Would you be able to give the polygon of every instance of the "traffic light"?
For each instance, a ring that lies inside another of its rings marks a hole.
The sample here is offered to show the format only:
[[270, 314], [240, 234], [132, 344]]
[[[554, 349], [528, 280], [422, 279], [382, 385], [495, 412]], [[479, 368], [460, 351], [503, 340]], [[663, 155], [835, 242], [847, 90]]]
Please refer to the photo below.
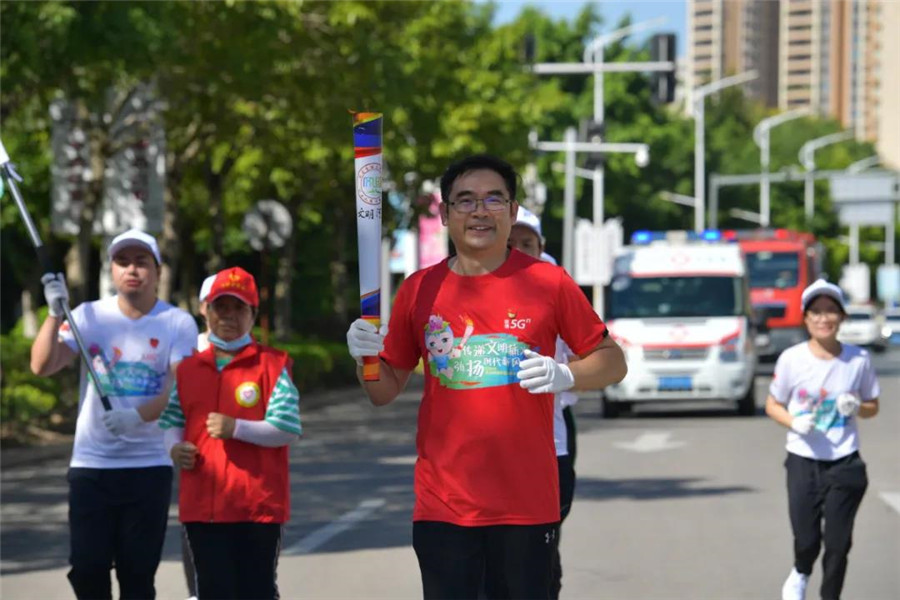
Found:
[[[593, 142], [598, 143], [604, 140], [605, 134], [605, 123], [591, 120], [582, 120], [579, 127], [582, 139], [587, 142]], [[585, 164], [585, 168], [590, 169], [595, 169], [603, 166], [604, 162], [604, 153], [596, 152], [587, 153], [587, 158]]]
[[[674, 100], [676, 77], [675, 70], [667, 71], [654, 71], [651, 75], [651, 97], [653, 101], [662, 104], [667, 104]], [[675, 34], [655, 34], [650, 41], [650, 48], [651, 60], [655, 62], [676, 62], [676, 38]]]
[[523, 37], [522, 48], [523, 61], [527, 64], [533, 64], [536, 56], [536, 37], [533, 32], [529, 32]]

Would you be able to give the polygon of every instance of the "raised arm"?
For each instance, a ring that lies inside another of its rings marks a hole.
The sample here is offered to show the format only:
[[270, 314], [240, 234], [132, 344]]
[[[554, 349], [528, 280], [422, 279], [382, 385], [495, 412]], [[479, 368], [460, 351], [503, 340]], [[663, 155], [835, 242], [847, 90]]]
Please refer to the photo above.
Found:
[[32, 345], [30, 367], [34, 374], [42, 376], [52, 375], [70, 364], [77, 354], [59, 339], [59, 331], [64, 318], [64, 305], [68, 306], [69, 299], [64, 277], [62, 273], [45, 273], [41, 279], [49, 312], [38, 333]]
[[59, 339], [59, 330], [63, 319], [59, 316], [49, 315], [44, 321], [31, 347], [31, 354], [30, 367], [33, 373], [40, 376], [49, 376], [70, 365], [77, 354]]

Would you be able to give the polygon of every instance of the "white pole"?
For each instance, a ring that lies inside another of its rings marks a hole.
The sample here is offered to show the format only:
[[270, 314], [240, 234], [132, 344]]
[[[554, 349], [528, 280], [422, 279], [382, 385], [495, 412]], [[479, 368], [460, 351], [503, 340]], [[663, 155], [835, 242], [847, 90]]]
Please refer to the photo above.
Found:
[[380, 289], [380, 309], [381, 321], [384, 325], [390, 321], [391, 296], [391, 280], [390, 259], [392, 240], [388, 237], [382, 238], [381, 251], [381, 274]]
[[896, 203], [891, 203], [891, 217], [885, 227], [886, 240], [885, 245], [885, 265], [891, 265], [895, 264], [895, 239]]
[[770, 129], [790, 121], [807, 115], [811, 112], [805, 107], [781, 113], [761, 120], [754, 129], [753, 137], [755, 142], [759, 145], [761, 153], [760, 206], [760, 224], [764, 227], [768, 227], [770, 223], [771, 204], [770, 197]]
[[814, 167], [807, 170], [805, 174], [804, 197], [804, 208], [805, 218], [808, 225], [811, 224], [814, 213], [814, 178], [813, 180]]
[[[593, 223], [595, 242], [602, 244], [604, 212], [604, 168], [601, 166], [593, 171], [593, 214], [594, 218]], [[592, 291], [593, 299], [593, 306], [595, 311], [602, 319], [604, 310], [603, 297], [603, 284], [595, 280]], [[593, 259], [598, 260], [606, 256], [597, 256]]]
[[859, 262], [859, 225], [854, 223], [850, 225], [849, 261], [851, 265], [857, 265]]
[[695, 175], [694, 187], [695, 193], [694, 218], [694, 230], [699, 233], [704, 229], [705, 192], [705, 155], [704, 132], [704, 105], [705, 95], [699, 94], [695, 101], [695, 163], [694, 167]]
[[[605, 216], [604, 196], [605, 160], [601, 158], [600, 164], [593, 172], [593, 221], [594, 239], [596, 243], [604, 243], [601, 239], [603, 232], [603, 223]], [[595, 73], [594, 84], [594, 122], [602, 125], [605, 119], [604, 94], [604, 76], [602, 70]], [[602, 319], [604, 310], [603, 301], [603, 287], [601, 283], [595, 281], [592, 292], [594, 310]], [[594, 62], [603, 64], [605, 44], [600, 44], [594, 51]], [[601, 257], [595, 257], [596, 261]]]
[[731, 86], [740, 84], [757, 78], [758, 74], [755, 69], [709, 83], [693, 90], [694, 100], [695, 135], [695, 196], [696, 200], [695, 209], [695, 222], [694, 227], [696, 232], [701, 232], [705, 226], [705, 142], [704, 138], [705, 98], [708, 94], [714, 93]]
[[769, 175], [770, 153], [770, 139], [768, 127], [763, 132], [760, 146], [761, 156], [762, 178], [760, 192], [760, 223], [761, 227], [769, 227], [770, 221], [770, 186]]
[[563, 267], [570, 273], [574, 273], [574, 241], [575, 203], [575, 145], [577, 138], [577, 132], [573, 126], [566, 129], [564, 138], [566, 147], [565, 172], [564, 210], [563, 229]]
[[806, 170], [804, 190], [804, 206], [805, 218], [808, 225], [811, 224], [814, 214], [814, 190], [815, 152], [824, 147], [853, 138], [853, 132], [845, 131], [824, 136], [808, 141], [801, 146], [798, 156], [799, 160]]

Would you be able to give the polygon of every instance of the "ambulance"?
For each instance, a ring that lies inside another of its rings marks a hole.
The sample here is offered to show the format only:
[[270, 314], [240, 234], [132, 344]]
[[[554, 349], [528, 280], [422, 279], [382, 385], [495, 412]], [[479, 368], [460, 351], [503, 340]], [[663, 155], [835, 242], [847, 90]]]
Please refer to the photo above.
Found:
[[751, 308], [747, 271], [739, 244], [724, 241], [718, 231], [690, 232], [679, 231], [661, 232], [638, 231], [633, 234], [630, 245], [623, 247], [615, 258], [612, 278], [607, 289], [605, 320], [611, 334], [624, 350], [629, 372], [623, 381], [604, 390], [603, 401], [605, 417], [615, 417], [623, 410], [642, 402], [708, 402], [735, 406], [740, 415], [755, 414], [756, 325]]

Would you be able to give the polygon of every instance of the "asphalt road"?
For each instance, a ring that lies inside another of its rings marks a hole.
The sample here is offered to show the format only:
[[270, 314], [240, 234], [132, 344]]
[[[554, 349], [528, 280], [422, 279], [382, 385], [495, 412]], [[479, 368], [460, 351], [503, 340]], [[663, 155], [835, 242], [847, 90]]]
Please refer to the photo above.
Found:
[[[724, 409], [648, 407], [620, 419], [601, 419], [598, 400], [585, 396], [578, 405], [578, 484], [573, 511], [563, 527], [564, 598], [768, 599], [778, 597], [781, 584], [791, 566], [791, 545], [782, 462], [785, 431], [760, 412], [769, 378], [762, 374], [757, 380], [757, 416], [739, 417]], [[389, 407], [374, 409], [357, 394], [347, 393], [304, 413], [305, 438], [292, 448], [292, 519], [287, 528], [279, 570], [280, 587], [284, 598], [414, 598], [422, 596], [416, 562], [411, 546], [412, 470], [418, 392], [412, 389]], [[65, 459], [60, 457], [36, 464], [3, 469], [0, 514], [0, 593], [5, 600], [72, 598], [65, 576], [67, 551]], [[900, 598], [900, 406], [900, 348], [875, 358], [882, 389], [881, 414], [861, 424], [862, 453], [869, 467], [870, 486], [859, 513], [845, 591], [846, 598], [881, 600]], [[187, 592], [181, 572], [176, 510], [173, 506], [163, 560], [157, 579], [159, 598], [184, 599]], [[819, 579], [818, 564], [808, 597], [815, 597]]]

